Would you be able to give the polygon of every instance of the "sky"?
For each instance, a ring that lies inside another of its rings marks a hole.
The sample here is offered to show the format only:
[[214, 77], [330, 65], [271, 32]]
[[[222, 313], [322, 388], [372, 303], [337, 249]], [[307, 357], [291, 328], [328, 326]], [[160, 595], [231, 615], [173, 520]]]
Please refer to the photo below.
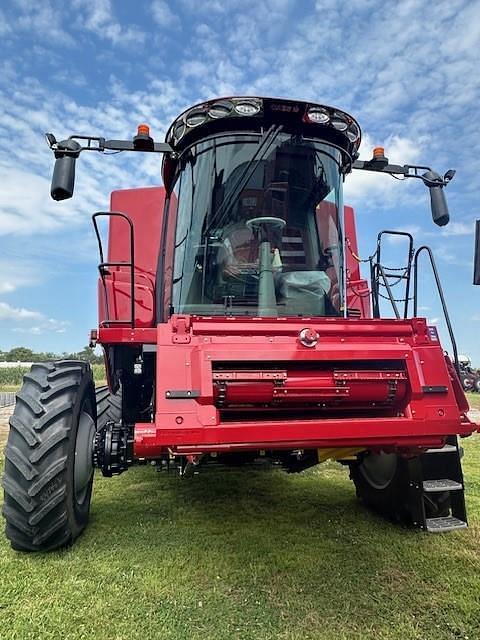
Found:
[[[478, 191], [480, 166], [479, 133], [480, 74], [478, 70], [480, 38], [480, 2], [455, 0], [386, 2], [382, 0], [201, 0], [148, 0], [144, 1], [82, 0], [61, 1], [5, 0], [0, 4], [0, 325], [0, 351], [19, 345], [60, 353], [82, 349], [97, 321], [96, 297], [98, 257], [90, 217], [93, 212], [108, 209], [109, 194], [113, 189], [161, 184], [159, 157], [145, 154], [83, 154], [78, 164], [75, 198], [56, 204], [49, 196], [53, 159], [42, 135], [51, 130], [60, 140], [74, 133], [130, 139], [140, 122], [148, 122], [155, 140], [162, 141], [169, 124], [185, 107], [216, 96], [255, 95], [303, 99], [336, 106], [354, 115], [364, 131], [361, 158], [368, 159], [374, 146], [384, 146], [391, 163], [428, 165], [441, 174], [452, 167], [458, 172], [446, 191], [451, 217], [450, 225], [441, 229], [431, 222], [428, 191], [419, 180], [402, 181], [358, 171], [345, 178], [345, 201], [356, 209], [361, 256], [372, 254], [380, 229], [402, 229], [414, 233], [417, 245], [430, 244], [437, 260], [459, 347], [480, 368], [480, 288], [472, 286], [474, 222], [480, 215]], [[420, 281], [420, 313], [439, 328], [445, 350], [450, 348], [433, 282], [425, 264]], [[386, 244], [386, 259], [392, 266], [405, 264], [405, 253], [397, 242]]]

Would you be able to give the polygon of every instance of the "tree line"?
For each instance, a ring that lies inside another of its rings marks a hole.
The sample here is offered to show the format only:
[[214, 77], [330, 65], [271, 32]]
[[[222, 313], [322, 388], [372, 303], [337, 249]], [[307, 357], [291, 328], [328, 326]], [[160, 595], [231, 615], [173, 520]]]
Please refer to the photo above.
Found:
[[92, 364], [103, 364], [103, 355], [97, 355], [92, 347], [86, 346], [79, 352], [57, 354], [52, 352], [36, 352], [28, 348], [19, 346], [13, 348], [8, 351], [0, 351], [0, 361], [15, 362], [39, 362], [51, 360], [65, 359], [82, 360], [86, 361]]

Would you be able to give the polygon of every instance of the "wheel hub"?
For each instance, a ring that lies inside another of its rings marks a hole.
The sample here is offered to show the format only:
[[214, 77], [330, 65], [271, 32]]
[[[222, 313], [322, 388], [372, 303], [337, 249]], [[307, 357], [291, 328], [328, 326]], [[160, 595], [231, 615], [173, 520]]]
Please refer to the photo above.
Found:
[[395, 474], [397, 467], [397, 455], [381, 453], [382, 454], [371, 454], [365, 457], [360, 467], [360, 471], [369, 484], [376, 489], [384, 489], [390, 484]]
[[92, 417], [86, 411], [82, 411], [79, 422], [75, 446], [74, 481], [74, 488], [76, 500], [80, 504], [84, 501], [93, 472], [93, 464], [92, 459], [93, 443], [95, 435], [95, 423]]

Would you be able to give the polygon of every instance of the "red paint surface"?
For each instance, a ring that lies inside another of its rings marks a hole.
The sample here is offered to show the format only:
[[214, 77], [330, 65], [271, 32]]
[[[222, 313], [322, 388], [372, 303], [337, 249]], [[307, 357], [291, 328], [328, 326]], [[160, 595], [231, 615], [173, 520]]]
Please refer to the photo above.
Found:
[[[354, 446], [415, 452], [419, 447], [440, 446], [449, 434], [469, 435], [477, 428], [464, 415], [468, 405], [450, 362], [445, 360], [440, 344], [428, 335], [425, 319], [399, 320], [371, 320], [367, 281], [361, 278], [358, 261], [352, 256], [358, 252], [353, 209], [345, 207], [345, 230], [349, 246], [347, 250], [347, 307], [357, 310], [362, 318], [254, 318], [173, 316], [169, 321], [155, 326], [155, 298], [157, 286], [165, 287], [165, 304], [168, 308], [172, 267], [173, 225], [168, 225], [164, 283], [155, 284], [163, 216], [164, 189], [152, 188], [112, 193], [112, 210], [124, 212], [132, 219], [135, 229], [135, 314], [138, 322], [133, 330], [127, 325], [130, 313], [130, 281], [127, 267], [112, 268], [107, 280], [110, 319], [125, 320], [125, 326], [105, 327], [105, 295], [102, 286], [99, 290], [99, 342], [105, 345], [156, 345], [156, 422], [135, 425], [135, 457], [153, 458], [169, 450], [192, 455], [209, 451]], [[108, 254], [109, 260], [128, 260], [128, 227], [122, 220], [111, 220]], [[302, 346], [298, 337], [303, 328], [311, 328], [319, 334], [318, 344], [313, 347]], [[425, 386], [446, 386], [445, 393], [425, 394]], [[318, 211], [320, 225], [328, 223], [329, 207]], [[171, 399], [172, 392], [192, 392], [191, 398]]]
[[[134, 227], [135, 276], [135, 309], [136, 327], [154, 327], [156, 275], [161, 235], [165, 197], [165, 190], [162, 186], [116, 191], [111, 194], [111, 211], [124, 213], [132, 220]], [[105, 288], [100, 278], [98, 283], [99, 314], [100, 327], [106, 320], [125, 321], [126, 326], [130, 318], [131, 285], [130, 269], [125, 266], [109, 268], [110, 275], [105, 277]], [[107, 261], [126, 262], [130, 260], [130, 247], [129, 224], [123, 219], [113, 216], [109, 221], [109, 228], [107, 254]], [[106, 297], [108, 301], [108, 319], [106, 311]]]

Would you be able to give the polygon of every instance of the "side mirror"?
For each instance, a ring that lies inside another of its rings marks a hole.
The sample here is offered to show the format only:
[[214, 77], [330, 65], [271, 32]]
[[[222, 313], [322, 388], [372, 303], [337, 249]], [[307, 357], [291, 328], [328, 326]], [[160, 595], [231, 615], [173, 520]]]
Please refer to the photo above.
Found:
[[476, 223], [475, 246], [474, 265], [474, 276], [473, 285], [480, 285], [480, 220], [477, 220]]
[[51, 196], [54, 200], [59, 201], [71, 198], [74, 192], [75, 176], [75, 166], [76, 160], [79, 156], [81, 147], [79, 143], [73, 140], [66, 140], [59, 143], [54, 155], [56, 159], [51, 184]]
[[439, 226], [444, 226], [448, 224], [450, 218], [446, 199], [443, 190], [445, 182], [435, 171], [427, 171], [422, 177], [425, 184], [429, 188], [431, 203], [431, 210], [433, 222]]

